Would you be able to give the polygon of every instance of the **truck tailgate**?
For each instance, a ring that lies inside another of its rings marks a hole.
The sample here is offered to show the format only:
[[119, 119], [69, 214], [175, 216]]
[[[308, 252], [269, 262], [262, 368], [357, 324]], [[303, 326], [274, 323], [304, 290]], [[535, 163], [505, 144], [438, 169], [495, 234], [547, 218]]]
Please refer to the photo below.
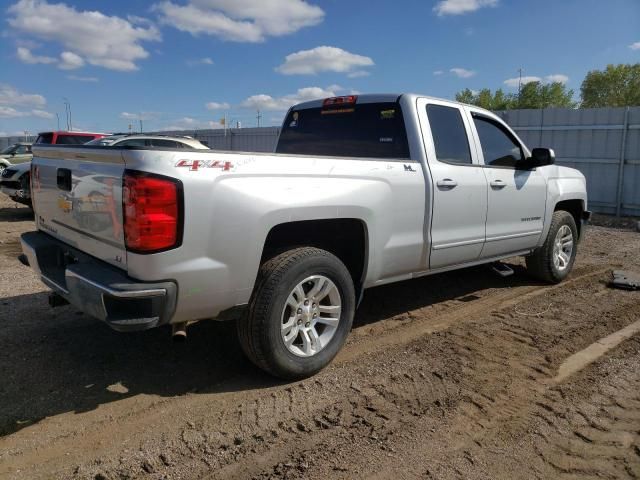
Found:
[[122, 195], [122, 186], [125, 163], [120, 151], [83, 147], [33, 146], [34, 156], [32, 168], [32, 196], [37, 228], [42, 231], [84, 252], [120, 268], [126, 268], [126, 251], [123, 230]]

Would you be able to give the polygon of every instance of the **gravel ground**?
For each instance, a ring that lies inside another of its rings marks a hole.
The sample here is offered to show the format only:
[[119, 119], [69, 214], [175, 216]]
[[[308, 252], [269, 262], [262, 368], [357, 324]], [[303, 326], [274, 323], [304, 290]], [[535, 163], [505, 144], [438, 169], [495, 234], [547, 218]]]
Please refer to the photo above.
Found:
[[330, 368], [305, 382], [279, 383], [244, 360], [231, 323], [204, 322], [191, 327], [186, 344], [172, 344], [167, 328], [132, 334], [119, 334], [68, 306], [52, 310], [46, 304], [46, 290], [31, 271], [17, 263], [18, 235], [33, 228], [31, 213], [3, 199], [0, 203], [0, 470], [0, 478], [143, 479], [270, 479], [435, 478], [439, 479], [586, 478], [640, 478], [640, 334], [632, 335], [566, 379], [555, 378], [566, 359], [613, 333], [640, 320], [640, 293], [607, 288], [612, 269], [640, 270], [640, 235], [623, 223], [608, 223], [621, 228], [592, 226], [580, 249], [573, 275], [560, 286], [545, 286], [527, 277], [520, 258], [511, 261], [516, 275], [503, 280], [486, 268], [474, 268], [368, 290], [347, 345]]

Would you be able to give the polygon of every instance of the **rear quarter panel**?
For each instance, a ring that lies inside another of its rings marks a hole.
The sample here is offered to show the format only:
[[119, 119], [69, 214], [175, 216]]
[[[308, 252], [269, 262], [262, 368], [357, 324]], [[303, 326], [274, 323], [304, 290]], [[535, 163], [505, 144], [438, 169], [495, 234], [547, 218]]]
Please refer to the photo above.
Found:
[[[123, 152], [127, 168], [153, 172], [177, 178], [183, 182], [185, 201], [184, 235], [182, 246], [175, 250], [151, 255], [128, 254], [127, 263], [129, 275], [140, 280], [176, 279], [179, 286], [178, 309], [173, 322], [212, 317], [222, 310], [248, 301], [255, 281], [266, 237], [274, 226], [291, 221], [342, 218], [360, 219], [366, 226], [369, 253], [365, 286], [371, 286], [390, 278], [407, 275], [423, 267], [425, 242], [423, 229], [425, 194], [423, 174], [418, 162], [325, 158], [281, 155], [184, 152], [130, 150]], [[206, 167], [190, 168], [196, 160], [205, 162]]]

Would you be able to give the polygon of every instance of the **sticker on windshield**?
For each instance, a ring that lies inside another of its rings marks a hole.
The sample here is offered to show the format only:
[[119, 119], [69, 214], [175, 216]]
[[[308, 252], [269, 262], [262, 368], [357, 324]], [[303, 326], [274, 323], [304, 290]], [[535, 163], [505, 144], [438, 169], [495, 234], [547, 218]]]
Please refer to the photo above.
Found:
[[393, 143], [393, 137], [380, 137], [379, 140], [380, 143]]

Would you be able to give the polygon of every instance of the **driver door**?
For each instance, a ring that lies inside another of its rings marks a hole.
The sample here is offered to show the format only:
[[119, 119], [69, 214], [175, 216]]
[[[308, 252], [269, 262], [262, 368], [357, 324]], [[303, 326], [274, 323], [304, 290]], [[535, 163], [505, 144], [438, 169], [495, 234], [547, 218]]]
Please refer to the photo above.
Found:
[[514, 133], [504, 124], [496, 119], [472, 108], [468, 108], [474, 137], [478, 146], [488, 184], [488, 200], [485, 244], [480, 258], [491, 258], [534, 248], [537, 244], [543, 229], [545, 213], [547, 190], [546, 178], [536, 169], [522, 169], [522, 162], [529, 154]]

